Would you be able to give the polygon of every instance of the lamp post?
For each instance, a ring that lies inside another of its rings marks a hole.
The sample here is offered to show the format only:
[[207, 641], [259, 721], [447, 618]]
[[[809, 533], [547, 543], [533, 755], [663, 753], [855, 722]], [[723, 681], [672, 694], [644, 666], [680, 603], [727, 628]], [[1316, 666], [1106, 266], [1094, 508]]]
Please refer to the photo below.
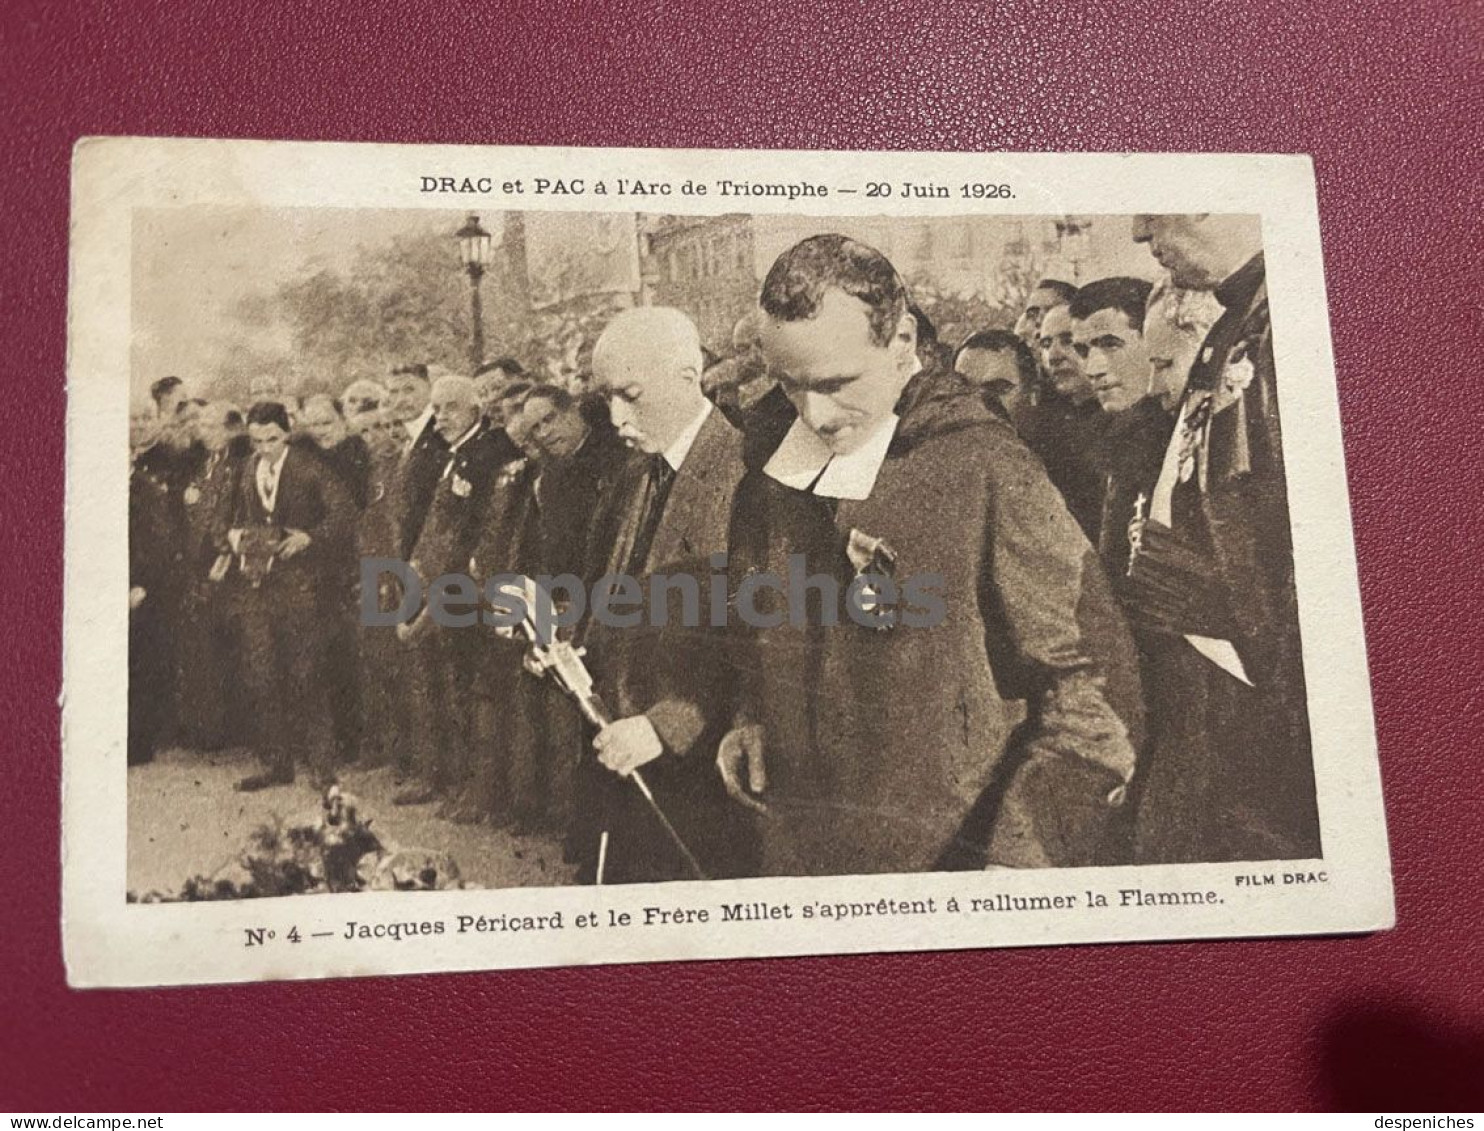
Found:
[[483, 275], [492, 255], [493, 236], [482, 227], [476, 214], [469, 214], [466, 223], [455, 234], [459, 242], [460, 257], [470, 279], [472, 330], [471, 355], [471, 371], [478, 368], [484, 359], [484, 335], [481, 290], [481, 283]]
[[1060, 257], [1071, 266], [1072, 283], [1082, 283], [1082, 266], [1091, 257], [1091, 241], [1090, 230], [1093, 224], [1092, 217], [1067, 215], [1055, 221], [1057, 243]]

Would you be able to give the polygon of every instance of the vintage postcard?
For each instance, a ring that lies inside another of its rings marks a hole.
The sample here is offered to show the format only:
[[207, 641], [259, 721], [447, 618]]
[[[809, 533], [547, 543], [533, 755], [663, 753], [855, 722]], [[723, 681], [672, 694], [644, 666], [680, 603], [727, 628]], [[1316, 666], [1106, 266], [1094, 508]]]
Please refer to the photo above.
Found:
[[450, 147], [95, 138], [75, 148], [69, 321], [64, 728], [64, 938], [69, 981], [78, 987], [205, 983], [602, 963], [1370, 931], [1394, 918], [1311, 166], [1304, 156], [750, 152]]

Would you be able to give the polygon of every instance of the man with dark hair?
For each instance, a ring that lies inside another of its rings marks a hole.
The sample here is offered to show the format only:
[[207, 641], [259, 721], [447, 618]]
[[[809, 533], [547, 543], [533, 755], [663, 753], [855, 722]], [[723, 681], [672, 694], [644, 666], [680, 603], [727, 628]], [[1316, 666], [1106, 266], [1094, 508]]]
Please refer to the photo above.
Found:
[[981, 330], [970, 335], [954, 351], [952, 369], [982, 391], [986, 405], [993, 412], [1012, 422], [1016, 419], [1023, 398], [1032, 396], [1039, 373], [1035, 353], [1018, 335], [1006, 330]]
[[298, 422], [300, 433], [320, 458], [340, 476], [358, 510], [366, 505], [369, 487], [370, 452], [361, 434], [350, 431], [339, 402], [327, 394], [315, 394], [305, 398]]
[[167, 462], [160, 460], [159, 421], [155, 405], [135, 405], [130, 414], [131, 470], [129, 484], [129, 616], [127, 764], [134, 765], [151, 761], [160, 745], [169, 738], [175, 694], [175, 626], [178, 601], [174, 555], [180, 543], [183, 524], [172, 503]]
[[[342, 763], [357, 759], [360, 744], [362, 712], [359, 693], [356, 594], [358, 571], [354, 538], [342, 546], [343, 560], [337, 563], [325, 562], [322, 575], [325, 585], [322, 607], [324, 615], [324, 639], [323, 676], [329, 703], [337, 752]], [[372, 454], [362, 434], [350, 432], [338, 401], [327, 394], [315, 394], [305, 398], [298, 422], [303, 443], [337, 475], [349, 494], [357, 513], [351, 517], [352, 525], [369, 501]]]
[[1116, 586], [1123, 580], [1128, 553], [1127, 528], [1133, 508], [1152, 483], [1172, 427], [1172, 416], [1150, 395], [1151, 373], [1143, 331], [1145, 309], [1151, 285], [1140, 278], [1110, 277], [1088, 283], [1076, 293], [1069, 305], [1074, 346], [1087, 380], [1106, 418], [1094, 449], [1096, 464], [1105, 479], [1102, 515], [1099, 525], [1099, 552]]
[[1039, 339], [1042, 319], [1049, 310], [1068, 304], [1077, 288], [1071, 284], [1051, 277], [1038, 282], [1027, 297], [1021, 314], [1015, 323], [1014, 332], [1029, 346], [1035, 348]]
[[1083, 370], [1082, 362], [1075, 350], [1068, 302], [1059, 302], [1041, 315], [1039, 343], [1042, 363], [1049, 387], [1043, 388], [1034, 405], [1024, 405], [1015, 424], [1028, 445], [1042, 461], [1052, 481], [1087, 537], [1095, 543], [1099, 537], [1105, 483], [1095, 455], [1106, 421]]
[[[527, 381], [526, 371], [519, 361], [511, 357], [503, 357], [480, 365], [473, 374], [475, 392], [485, 418], [499, 431], [505, 427], [501, 403], [508, 388], [519, 382], [523, 383]], [[509, 458], [517, 458], [519, 453], [511, 443]]]
[[181, 377], [171, 375], [155, 380], [150, 387], [150, 395], [156, 409], [157, 416], [162, 422], [167, 421], [174, 417], [177, 405], [187, 397]]
[[[757, 609], [757, 598], [780, 597], [774, 589], [744, 591], [758, 616], [786, 612], [752, 634], [756, 657], [738, 667], [747, 718], [722, 741], [717, 764], [733, 798], [759, 807], [765, 873], [846, 874], [999, 866], [1040, 867], [1098, 862], [1104, 833], [1132, 772], [1139, 707], [1135, 665], [1128, 633], [1090, 548], [1041, 467], [1005, 422], [948, 375], [919, 372], [905, 286], [890, 262], [874, 249], [838, 234], [808, 238], [779, 257], [762, 285], [763, 349], [796, 417], [783, 436], [754, 447], [736, 502], [729, 547], [733, 574], [786, 576], [802, 554], [815, 598], [805, 624], [789, 624], [799, 610]], [[850, 617], [837, 616], [842, 594]]]
[[265, 771], [240, 780], [239, 790], [253, 791], [294, 781], [296, 752], [321, 785], [333, 780], [328, 717], [317, 668], [322, 636], [318, 605], [324, 586], [322, 571], [344, 561], [344, 545], [350, 540], [354, 509], [339, 479], [317, 459], [289, 444], [289, 418], [284, 404], [269, 401], [256, 404], [248, 411], [247, 424], [253, 453], [241, 474], [228, 528], [220, 533], [233, 554], [245, 654], [245, 670], [256, 733], [256, 749]]
[[1152, 285], [1146, 281], [1130, 277], [1109, 277], [1088, 283], [1075, 294], [1067, 307], [1072, 323], [1074, 347], [1083, 364], [1083, 372], [1103, 410], [1111, 415], [1125, 412], [1147, 396], [1149, 389], [1149, 368], [1142, 338], [1144, 311]]
[[[562, 386], [550, 383], [533, 386], [523, 400], [514, 428], [534, 455], [537, 474], [531, 485], [534, 524], [524, 553], [535, 574], [576, 576], [587, 594], [607, 563], [609, 545], [594, 536], [594, 524], [604, 518], [607, 497], [629, 462], [629, 452], [604, 412], [600, 415]], [[531, 731], [528, 741], [516, 743], [509, 766], [512, 801], [523, 823], [549, 826], [573, 838], [576, 765], [583, 754], [580, 719], [571, 703], [550, 681], [521, 680], [510, 707], [525, 712]], [[580, 848], [592, 848], [573, 839], [569, 844], [574, 861]]]
[[946, 344], [941, 342], [938, 331], [928, 314], [915, 303], [911, 303], [908, 310], [914, 321], [916, 329], [916, 352], [920, 366], [925, 369], [936, 370], [946, 370], [951, 368], [953, 352]]
[[149, 564], [148, 609], [138, 618], [159, 658], [150, 667], [152, 732], [157, 746], [179, 738], [180, 704], [179, 643], [185, 629], [186, 601], [191, 585], [191, 563], [188, 559], [187, 497], [207, 455], [196, 437], [195, 424], [199, 411], [198, 403], [187, 400], [181, 379], [171, 377], [155, 382], [150, 394], [156, 412], [145, 443], [134, 452], [130, 498], [137, 501], [153, 534], [145, 535], [152, 543], [143, 553]]
[[1212, 327], [1194, 362], [1144, 520], [1133, 525], [1127, 592], [1134, 623], [1159, 642], [1150, 665], [1158, 674], [1151, 687], [1154, 727], [1136, 815], [1135, 860], [1144, 863], [1312, 858], [1321, 853], [1272, 338], [1259, 218], [1251, 215], [1136, 215], [1132, 225], [1134, 242], [1147, 243], [1175, 286], [1213, 290], [1224, 312]]

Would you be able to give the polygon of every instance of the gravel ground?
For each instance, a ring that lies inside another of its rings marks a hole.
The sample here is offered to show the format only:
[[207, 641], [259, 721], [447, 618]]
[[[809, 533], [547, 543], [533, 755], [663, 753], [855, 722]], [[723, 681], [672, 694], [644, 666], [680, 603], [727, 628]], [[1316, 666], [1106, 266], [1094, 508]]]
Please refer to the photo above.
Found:
[[[202, 754], [177, 749], [161, 752], [152, 763], [128, 768], [128, 889], [141, 894], [151, 890], [174, 892], [193, 874], [211, 875], [234, 860], [250, 832], [276, 816], [290, 823], [312, 823], [319, 817], [320, 797], [307, 780], [248, 794], [235, 792], [235, 781], [257, 770], [257, 762], [246, 750]], [[390, 801], [396, 790], [389, 767], [362, 770], [351, 767], [341, 774], [341, 788], [359, 798], [361, 813], [384, 844], [449, 852], [469, 886], [488, 888], [571, 884], [574, 870], [563, 862], [560, 844], [552, 835], [514, 836], [509, 830], [455, 823], [436, 816], [437, 804], [397, 808]]]

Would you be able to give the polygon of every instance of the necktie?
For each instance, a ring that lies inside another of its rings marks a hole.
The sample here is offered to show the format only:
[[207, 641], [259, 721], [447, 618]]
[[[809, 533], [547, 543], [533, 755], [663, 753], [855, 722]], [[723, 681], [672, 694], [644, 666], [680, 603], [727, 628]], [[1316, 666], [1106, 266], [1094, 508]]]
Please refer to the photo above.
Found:
[[627, 571], [632, 576], [636, 576], [644, 571], [659, 523], [663, 515], [668, 494], [676, 473], [663, 455], [653, 455], [650, 460], [649, 473], [647, 477], [641, 513]]

